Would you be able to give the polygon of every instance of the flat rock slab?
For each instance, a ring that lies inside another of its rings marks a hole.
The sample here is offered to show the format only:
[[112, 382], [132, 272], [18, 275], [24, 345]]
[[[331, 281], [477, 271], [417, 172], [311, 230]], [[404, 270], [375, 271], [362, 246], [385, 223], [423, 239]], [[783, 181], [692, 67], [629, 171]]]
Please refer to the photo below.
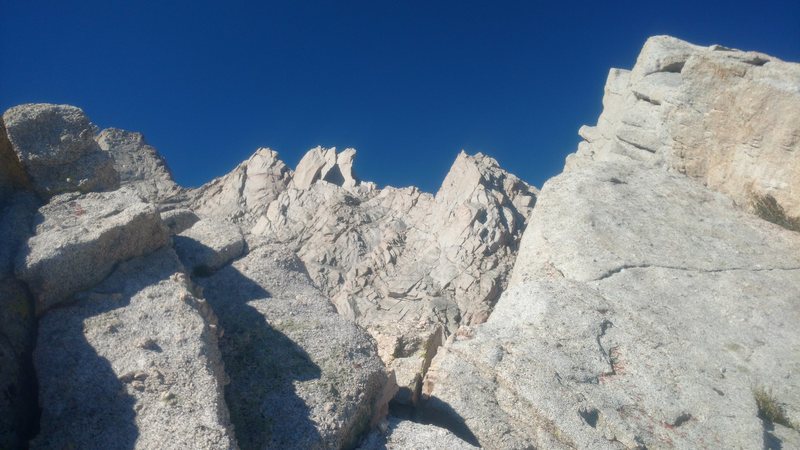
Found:
[[203, 219], [173, 238], [175, 249], [182, 262], [191, 273], [208, 274], [241, 255], [245, 250], [245, 240], [238, 226], [234, 224], [210, 219]]
[[19, 253], [16, 264], [17, 275], [29, 285], [36, 299], [39, 314], [59, 303], [68, 300], [71, 295], [81, 290], [89, 289], [104, 279], [119, 262], [152, 252], [169, 243], [169, 235], [154, 206], [143, 202], [132, 192], [123, 189], [112, 192], [81, 195], [75, 194], [63, 194], [55, 197], [46, 205], [39, 209], [35, 222], [35, 232]]
[[25, 104], [8, 109], [3, 115], [9, 139], [20, 162], [30, 177], [34, 188], [44, 198], [60, 193], [77, 191], [85, 192], [111, 190], [119, 187], [119, 176], [113, 165], [113, 160], [108, 152], [102, 150], [94, 140], [94, 128], [82, 110], [74, 106], [45, 104]]
[[386, 434], [376, 431], [371, 433], [358, 449], [363, 450], [438, 450], [442, 449], [453, 450], [469, 450], [478, 448], [462, 440], [448, 430], [431, 425], [422, 424], [409, 421], [393, 419], [389, 422]]
[[283, 246], [262, 246], [207, 278], [198, 278], [207, 299], [217, 315], [224, 333], [220, 343], [226, 370], [232, 380], [225, 392], [241, 448], [277, 448], [286, 449], [339, 448], [353, 446], [377, 419], [385, 414], [388, 401], [394, 393], [373, 341], [366, 332], [337, 314], [333, 306], [312, 284], [300, 260]]
[[171, 249], [165, 248], [153, 254], [124, 263], [105, 281], [94, 289], [80, 294], [75, 305], [51, 310], [40, 320], [37, 346], [34, 357], [40, 387], [41, 433], [30, 445], [35, 449], [105, 449], [114, 448], [229, 449], [236, 448], [223, 396], [224, 372], [220, 359], [213, 316], [203, 301], [194, 296], [177, 257]]
[[[800, 290], [800, 236], [736, 209], [730, 201], [687, 178], [638, 164], [596, 164], [564, 173], [544, 186], [524, 237], [511, 282], [486, 325], [459, 330], [453, 343], [438, 353], [424, 383], [430, 410], [461, 419], [485, 448], [664, 448], [763, 448], [770, 439], [785, 439], [771, 433], [773, 425], [762, 419], [756, 398], [759, 391], [765, 392], [793, 424], [800, 420], [800, 337], [796, 325], [800, 319], [797, 294]], [[781, 433], [798, 433], [787, 428]]]

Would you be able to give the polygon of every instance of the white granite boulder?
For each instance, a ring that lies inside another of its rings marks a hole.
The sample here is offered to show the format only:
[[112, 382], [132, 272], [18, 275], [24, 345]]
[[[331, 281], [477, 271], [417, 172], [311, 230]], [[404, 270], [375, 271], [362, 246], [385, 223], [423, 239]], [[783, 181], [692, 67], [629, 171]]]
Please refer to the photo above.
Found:
[[85, 192], [114, 190], [119, 186], [119, 176], [113, 165], [113, 160], [108, 152], [102, 150], [94, 140], [95, 129], [82, 110], [74, 106], [45, 104], [26, 104], [11, 108], [5, 112], [3, 116], [9, 139], [20, 162], [28, 174], [37, 193], [44, 198], [65, 192]]

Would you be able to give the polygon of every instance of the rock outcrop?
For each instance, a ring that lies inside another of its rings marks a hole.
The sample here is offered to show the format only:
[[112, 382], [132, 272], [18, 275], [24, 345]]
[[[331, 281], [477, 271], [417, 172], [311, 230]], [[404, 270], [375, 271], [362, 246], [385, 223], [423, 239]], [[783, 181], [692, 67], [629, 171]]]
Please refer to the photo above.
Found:
[[[273, 201], [250, 232], [271, 242], [289, 245], [303, 261], [316, 285], [334, 300], [339, 312], [367, 328], [377, 340], [382, 358], [396, 371], [405, 401], [413, 401], [421, 379], [437, 348], [461, 324], [479, 323], [485, 320], [505, 284], [526, 219], [535, 203], [537, 190], [499, 167], [496, 161], [481, 154], [469, 156], [463, 152], [458, 156], [436, 197], [416, 189], [376, 188], [368, 182], [349, 187], [325, 181], [326, 165], [341, 159], [329, 150], [313, 149], [301, 161], [290, 186]], [[307, 181], [297, 182], [299, 173], [317, 181], [305, 188]]]
[[701, 47], [667, 36], [656, 36], [647, 41], [632, 70], [611, 69], [605, 88], [604, 109], [596, 127], [582, 127], [580, 133], [584, 140], [576, 154], [568, 160], [567, 169], [590, 159], [615, 161], [621, 158], [632, 158], [650, 165], [665, 166], [696, 179], [712, 189], [725, 193], [745, 209], [764, 212], [764, 201], [777, 203], [773, 210], [794, 220], [793, 225], [800, 231], [800, 105], [800, 66], [758, 52], [744, 52], [719, 46]]
[[[736, 207], [748, 207], [746, 187], [776, 199], [791, 212], [797, 160], [791, 148], [792, 118], [800, 115], [796, 66], [757, 54], [696, 47], [671, 38], [651, 38], [632, 72], [612, 70], [607, 86], [604, 111], [596, 128], [581, 128], [585, 142], [568, 159], [566, 172], [546, 182], [524, 235], [509, 284], [486, 325], [461, 328], [433, 361], [423, 388], [427, 412], [462, 420], [484, 448], [773, 448], [798, 439], [793, 427], [800, 422], [800, 371], [797, 294], [800, 290], [800, 235], [771, 224]], [[762, 138], [765, 145], [756, 151], [744, 149], [737, 141]]]
[[486, 448], [566, 447], [712, 446], [752, 448], [762, 445], [763, 429], [752, 389], [760, 385], [781, 400], [793, 421], [800, 404], [797, 349], [800, 339], [793, 325], [800, 317], [795, 297], [800, 288], [800, 241], [798, 235], [736, 210], [728, 199], [680, 176], [632, 163], [598, 163], [565, 173], [547, 183], [539, 198], [536, 211], [522, 241], [511, 282], [485, 327], [461, 330], [452, 344], [440, 352], [426, 378], [425, 393], [454, 409]]
[[148, 144], [141, 133], [109, 128], [102, 131], [94, 138], [100, 148], [110, 154], [114, 162], [113, 166], [119, 175], [121, 185], [129, 186], [150, 203], [157, 203], [164, 202], [181, 193], [181, 188], [173, 181], [171, 173], [164, 159], [157, 150]]
[[94, 127], [81, 109], [69, 105], [28, 104], [10, 108], [3, 116], [9, 139], [17, 155], [19, 161], [25, 169], [39, 195], [45, 198], [64, 192], [86, 192], [112, 190], [119, 186], [119, 176], [114, 169], [113, 160], [108, 152], [102, 150], [94, 140]]
[[307, 152], [298, 164], [292, 180], [292, 187], [303, 190], [310, 188], [313, 183], [319, 180], [323, 180], [347, 188], [351, 188], [356, 186], [358, 182], [353, 173], [353, 162], [356, 153], [355, 149], [349, 148], [338, 154], [335, 148], [327, 148], [317, 147]]
[[228, 174], [192, 190], [176, 185], [163, 158], [136, 133], [111, 128], [100, 132], [78, 108], [63, 105], [27, 104], [6, 111], [0, 124], [0, 448], [214, 448], [513, 449], [548, 448], [791, 448], [800, 445], [800, 202], [800, 66], [758, 53], [699, 46], [661, 35], [648, 40], [632, 71], [611, 70], [599, 124], [579, 130], [583, 140], [563, 171], [539, 190], [504, 170], [488, 155], [459, 153], [436, 195], [413, 188], [379, 187], [354, 175], [355, 149], [314, 148], [291, 171], [272, 150], [262, 148]]
[[220, 218], [250, 226], [257, 220], [267, 207], [287, 186], [291, 178], [291, 171], [278, 157], [277, 152], [266, 148], [260, 148], [249, 159], [238, 166], [230, 173], [214, 180], [188, 194], [193, 199], [190, 203], [193, 210], [202, 217]]

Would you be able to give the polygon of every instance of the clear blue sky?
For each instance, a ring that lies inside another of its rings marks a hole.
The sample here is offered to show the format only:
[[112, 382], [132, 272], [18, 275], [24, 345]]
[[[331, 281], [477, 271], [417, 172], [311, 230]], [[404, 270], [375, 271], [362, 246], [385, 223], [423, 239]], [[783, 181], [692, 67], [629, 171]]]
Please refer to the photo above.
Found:
[[616, 1], [612, 2], [526, 1], [275, 1], [256, 6], [237, 1], [50, 1], [0, 0], [0, 110], [24, 102], [68, 103], [82, 107], [99, 127], [112, 126], [139, 131], [166, 156], [178, 182], [192, 187], [227, 172], [261, 145], [274, 148], [292, 168], [307, 149], [317, 145], [357, 148], [356, 173], [381, 185], [417, 185], [435, 192], [459, 149], [486, 152], [499, 160], [502, 166], [538, 186], [562, 169], [564, 157], [575, 149], [580, 124], [593, 124], [600, 111], [604, 80], [610, 67], [630, 68], [647, 36], [667, 33], [705, 46], [713, 43], [766, 52], [786, 60], [800, 61], [800, 1]]

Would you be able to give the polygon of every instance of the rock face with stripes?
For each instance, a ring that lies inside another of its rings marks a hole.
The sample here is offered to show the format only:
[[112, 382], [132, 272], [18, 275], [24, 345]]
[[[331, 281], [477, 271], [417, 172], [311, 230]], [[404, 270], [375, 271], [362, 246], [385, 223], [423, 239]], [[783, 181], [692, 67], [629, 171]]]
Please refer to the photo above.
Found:
[[800, 231], [800, 83], [800, 65], [786, 62], [762, 53], [739, 51], [717, 45], [701, 47], [667, 36], [657, 36], [647, 40], [632, 70], [611, 69], [605, 86], [604, 109], [595, 127], [581, 127], [580, 134], [584, 141], [568, 160], [567, 169], [592, 160], [636, 159], [647, 165], [665, 167], [693, 178], [712, 189], [726, 194], [742, 207]]

